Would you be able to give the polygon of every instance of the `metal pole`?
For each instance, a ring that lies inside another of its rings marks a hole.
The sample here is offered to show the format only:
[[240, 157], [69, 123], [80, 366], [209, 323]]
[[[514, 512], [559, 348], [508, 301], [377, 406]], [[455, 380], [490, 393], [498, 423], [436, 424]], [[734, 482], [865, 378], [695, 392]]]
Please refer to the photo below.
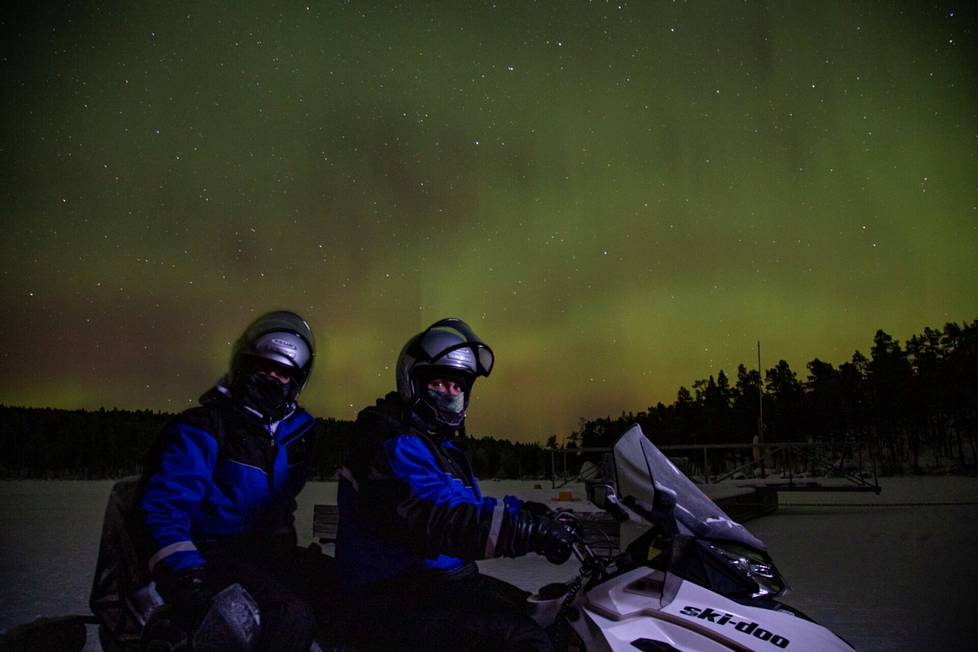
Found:
[[763, 442], [763, 402], [762, 398], [763, 386], [763, 374], [761, 364], [760, 343], [758, 340], [757, 345], [757, 354], [759, 378], [759, 409], [758, 432], [759, 438], [762, 444]]
[[758, 372], [759, 372], [759, 407], [758, 430], [758, 441], [761, 447], [760, 464], [760, 472], [762, 480], [766, 478], [765, 467], [764, 434], [763, 409], [763, 375], [761, 363], [760, 343], [758, 339], [757, 344]]
[[563, 452], [562, 450], [563, 467], [562, 482], [561, 487], [567, 483], [567, 453], [566, 442]]
[[555, 454], [555, 450], [551, 448], [550, 453], [551, 469], [552, 489], [556, 488], [556, 473]]
[[793, 486], [793, 466], [792, 445], [788, 444], [786, 452], [787, 456], [788, 464], [788, 472], [789, 486]]

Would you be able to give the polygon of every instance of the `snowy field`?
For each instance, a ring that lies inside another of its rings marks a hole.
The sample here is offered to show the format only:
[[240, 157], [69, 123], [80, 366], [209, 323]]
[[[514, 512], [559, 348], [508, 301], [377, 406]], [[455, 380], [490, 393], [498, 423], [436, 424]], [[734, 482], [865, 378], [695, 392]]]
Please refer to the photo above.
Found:
[[[842, 635], [860, 650], [975, 650], [978, 639], [978, 618], [966, 614], [978, 585], [978, 477], [884, 478], [882, 495], [850, 493], [782, 493], [779, 512], [751, 522], [747, 526], [767, 543], [773, 556], [793, 590], [786, 600]], [[42, 616], [86, 612], [104, 506], [111, 481], [0, 481], [0, 630]], [[576, 571], [572, 561], [558, 568], [535, 556], [517, 560], [495, 560], [479, 564], [485, 572], [495, 574], [531, 591], [548, 582], [564, 580]], [[299, 535], [311, 541], [312, 504], [335, 502], [335, 483], [312, 483], [300, 498]], [[510, 493], [545, 503], [558, 495], [545, 481], [538, 490], [532, 482], [485, 481], [482, 488], [489, 496]], [[88, 650], [100, 649], [90, 628]], [[581, 486], [570, 486], [576, 498], [583, 495]], [[580, 509], [580, 503], [552, 503]]]

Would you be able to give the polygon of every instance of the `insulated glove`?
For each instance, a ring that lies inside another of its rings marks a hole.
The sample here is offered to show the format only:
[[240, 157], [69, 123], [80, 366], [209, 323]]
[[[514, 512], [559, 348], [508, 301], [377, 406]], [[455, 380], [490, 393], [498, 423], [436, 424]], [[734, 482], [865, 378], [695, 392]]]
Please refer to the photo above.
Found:
[[537, 517], [535, 531], [530, 544], [533, 550], [543, 555], [553, 564], [562, 564], [568, 560], [572, 552], [572, 545], [576, 538], [576, 530], [569, 526], [567, 522], [558, 518]]
[[576, 530], [573, 524], [568, 524], [558, 518], [537, 515], [522, 509], [515, 513], [506, 516], [495, 551], [499, 556], [516, 557], [532, 552], [543, 553], [551, 563], [560, 564], [566, 561], [572, 552], [572, 544], [576, 538]]
[[[175, 572], [164, 570], [157, 572], [157, 589], [166, 604], [170, 606], [175, 615], [190, 632], [194, 632], [209, 610], [212, 599], [216, 592], [207, 580], [206, 566], [199, 566]], [[164, 565], [159, 563], [158, 568]]]

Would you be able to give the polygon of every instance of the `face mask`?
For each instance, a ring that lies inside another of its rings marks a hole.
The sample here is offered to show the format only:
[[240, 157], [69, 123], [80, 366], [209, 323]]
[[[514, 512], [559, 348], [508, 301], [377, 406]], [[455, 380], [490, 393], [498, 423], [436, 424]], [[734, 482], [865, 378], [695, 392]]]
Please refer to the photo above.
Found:
[[429, 404], [440, 412], [445, 412], [457, 415], [463, 412], [465, 395], [463, 392], [453, 396], [447, 393], [441, 393], [431, 389], [427, 390]]
[[422, 402], [432, 414], [434, 421], [428, 421], [429, 417], [424, 417], [431, 428], [437, 429], [443, 426], [451, 428], [460, 428], [465, 418], [464, 409], [465, 397], [464, 392], [454, 396], [427, 389]]
[[283, 418], [291, 407], [290, 392], [292, 383], [282, 383], [267, 374], [260, 372], [253, 372], [245, 377], [235, 393], [236, 397], [242, 404], [255, 410], [270, 421], [277, 421]]

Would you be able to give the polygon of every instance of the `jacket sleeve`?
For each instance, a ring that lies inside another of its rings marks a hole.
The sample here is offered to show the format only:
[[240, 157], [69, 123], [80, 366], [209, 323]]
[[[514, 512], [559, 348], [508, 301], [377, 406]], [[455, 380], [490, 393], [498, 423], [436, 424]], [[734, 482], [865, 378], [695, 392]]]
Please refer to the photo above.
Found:
[[168, 571], [178, 571], [205, 564], [193, 542], [191, 532], [192, 520], [212, 479], [217, 457], [218, 443], [214, 436], [205, 430], [185, 423], [174, 423], [164, 433], [164, 445], [159, 468], [149, 477], [140, 505], [154, 551], [148, 562], [150, 572], [161, 562]]
[[366, 490], [375, 494], [369, 502], [375, 505], [386, 505], [391, 511], [377, 521], [387, 521], [388, 534], [399, 531], [409, 545], [428, 558], [447, 555], [473, 560], [497, 556], [496, 543], [505, 521], [514, 517], [519, 507], [519, 499], [507, 497], [501, 503], [494, 498], [479, 496], [455, 477], [439, 467], [430, 449], [417, 436], [405, 435], [386, 440], [384, 450], [390, 476], [385, 478], [382, 470], [373, 468]]

